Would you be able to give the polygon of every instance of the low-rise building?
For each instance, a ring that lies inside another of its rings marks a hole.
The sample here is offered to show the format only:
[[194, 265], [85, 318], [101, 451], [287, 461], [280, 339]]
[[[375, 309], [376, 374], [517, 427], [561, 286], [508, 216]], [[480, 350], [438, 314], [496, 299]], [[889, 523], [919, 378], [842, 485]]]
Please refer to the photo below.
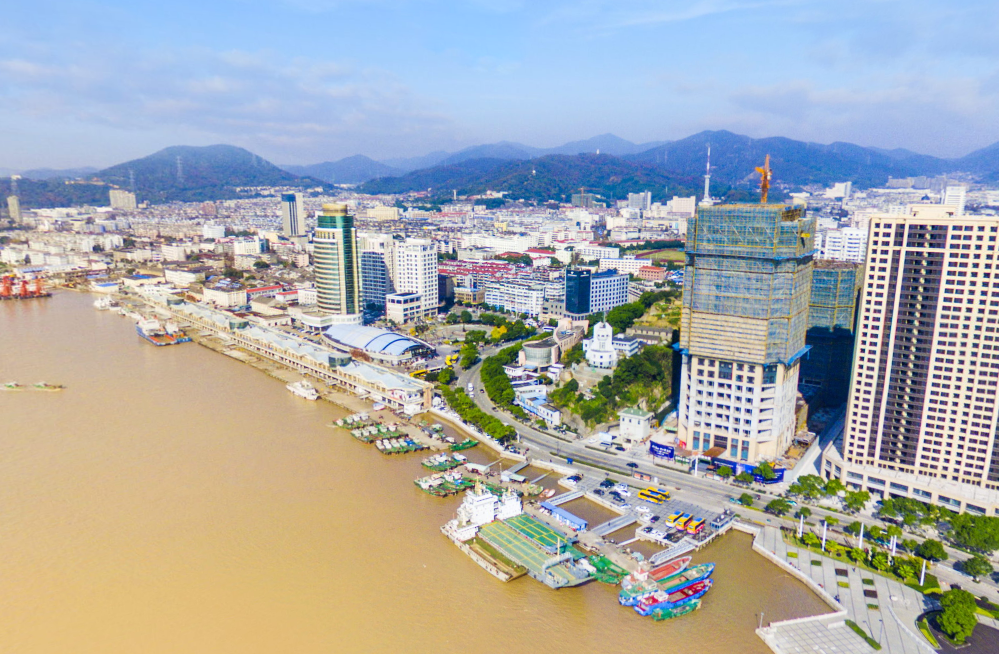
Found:
[[658, 282], [663, 282], [666, 278], [667, 269], [654, 266], [644, 265], [635, 273], [637, 277], [644, 280]]
[[529, 413], [543, 420], [549, 428], [558, 428], [561, 424], [561, 413], [557, 408], [547, 402], [547, 387], [540, 385], [524, 386], [516, 392], [515, 403]]
[[636, 407], [630, 407], [619, 411], [620, 427], [620, 435], [623, 440], [629, 443], [634, 443], [643, 441], [651, 434], [651, 424], [654, 414]]
[[454, 292], [455, 303], [470, 305], [482, 304], [485, 300], [485, 289], [479, 289], [460, 287], [455, 287]]
[[224, 308], [233, 308], [243, 306], [249, 303], [245, 286], [239, 282], [227, 279], [222, 279], [205, 286], [204, 291], [204, 301], [217, 307]]
[[542, 312], [545, 292], [545, 285], [541, 283], [531, 283], [515, 281], [504, 281], [488, 284], [485, 290], [485, 303], [517, 314], [526, 314], [530, 316], [537, 316]]
[[392, 294], [386, 296], [386, 318], [398, 324], [403, 324], [415, 321], [418, 318], [423, 316], [423, 309], [422, 294], [414, 292], [403, 292]]
[[618, 358], [618, 353], [613, 346], [613, 329], [607, 322], [600, 322], [594, 326], [593, 337], [583, 341], [584, 354], [588, 364], [593, 367], [600, 368], [612, 368], [616, 365]]
[[614, 350], [618, 352], [618, 359], [632, 356], [640, 352], [643, 344], [642, 341], [634, 336], [626, 335], [615, 335], [612, 340], [612, 346]]

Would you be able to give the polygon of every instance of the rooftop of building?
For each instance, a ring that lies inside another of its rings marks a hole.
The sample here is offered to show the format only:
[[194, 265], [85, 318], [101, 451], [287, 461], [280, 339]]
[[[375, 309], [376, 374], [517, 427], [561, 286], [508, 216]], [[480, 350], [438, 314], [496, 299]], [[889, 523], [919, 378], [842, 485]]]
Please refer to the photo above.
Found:
[[525, 342], [523, 346], [524, 348], [537, 349], [542, 349], [551, 348], [557, 345], [553, 338], [549, 337], [541, 340], [535, 341]]
[[393, 356], [400, 356], [413, 349], [430, 348], [426, 343], [402, 334], [374, 327], [368, 327], [357, 325], [333, 325], [324, 332], [324, 337], [342, 346], [353, 349], [357, 349], [368, 352]]
[[859, 269], [863, 264], [855, 262], [844, 261], [828, 259], [816, 259], [814, 262], [814, 267], [821, 269]]
[[640, 409], [636, 407], [630, 407], [619, 411], [619, 415], [626, 416], [630, 416], [640, 418], [651, 418], [654, 414], [651, 412]]

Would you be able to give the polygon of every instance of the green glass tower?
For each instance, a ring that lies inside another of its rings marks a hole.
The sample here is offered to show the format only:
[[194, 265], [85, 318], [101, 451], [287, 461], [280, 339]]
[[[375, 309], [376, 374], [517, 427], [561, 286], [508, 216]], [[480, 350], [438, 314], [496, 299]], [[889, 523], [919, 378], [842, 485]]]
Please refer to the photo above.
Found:
[[361, 304], [360, 274], [354, 222], [345, 204], [328, 204], [323, 206], [322, 211], [318, 218], [314, 241], [314, 257], [318, 308], [326, 314], [360, 317]]

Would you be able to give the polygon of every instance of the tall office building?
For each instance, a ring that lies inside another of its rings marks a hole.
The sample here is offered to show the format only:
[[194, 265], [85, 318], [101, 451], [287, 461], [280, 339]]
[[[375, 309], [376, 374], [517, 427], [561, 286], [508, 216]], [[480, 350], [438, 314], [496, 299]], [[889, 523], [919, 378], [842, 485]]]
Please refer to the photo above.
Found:
[[428, 317], [436, 315], [438, 308], [438, 259], [435, 245], [428, 239], [410, 239], [395, 245], [395, 256], [394, 285], [397, 293], [420, 293], [420, 308], [418, 312], [421, 317]]
[[682, 356], [678, 440], [694, 451], [716, 450], [726, 459], [753, 464], [781, 456], [793, 441], [796, 426], [795, 411], [800, 358], [807, 350], [805, 341], [812, 276], [815, 219], [806, 217], [803, 208], [772, 204], [768, 205], [718, 205], [700, 208], [688, 227], [679, 348]]
[[628, 193], [627, 206], [631, 208], [639, 209], [643, 211], [648, 211], [651, 207], [651, 192], [645, 191], [647, 192], [635, 193]]
[[7, 197], [8, 212], [11, 220], [16, 223], [22, 222], [22, 214], [19, 201], [19, 197], [16, 195], [11, 195]]
[[370, 306], [385, 307], [387, 295], [394, 293], [394, 289], [385, 253], [377, 251], [360, 251], [360, 263], [363, 306], [366, 308]]
[[820, 250], [820, 258], [827, 259], [860, 263], [865, 260], [867, 243], [867, 230], [851, 227], [827, 231], [821, 235], [821, 244], [816, 243]]
[[613, 269], [593, 274], [590, 270], [570, 269], [565, 272], [564, 315], [576, 318], [585, 318], [592, 314], [605, 311], [628, 302], [628, 275]]
[[840, 478], [848, 487], [867, 490], [876, 497], [908, 497], [971, 513], [995, 515], [999, 509], [999, 445], [996, 441], [999, 370], [999, 260], [996, 252], [999, 218], [959, 215], [952, 205], [915, 205], [907, 215], [879, 215], [871, 218], [867, 267], [863, 285], [852, 379], [843, 438], [823, 451], [822, 474], [827, 478]]
[[810, 348], [808, 355], [802, 358], [799, 379], [799, 389], [808, 401], [810, 410], [823, 406], [838, 407], [846, 402], [849, 391], [855, 332], [856, 306], [863, 278], [863, 264], [843, 261], [817, 260], [814, 264], [809, 306], [809, 316], [806, 343]]
[[285, 193], [281, 195], [282, 230], [285, 237], [294, 237], [303, 236], [306, 232], [306, 219], [303, 200], [300, 193]]
[[349, 215], [346, 204], [325, 204], [318, 218], [314, 241], [314, 258], [318, 309], [325, 313], [341, 317], [336, 322], [347, 323], [360, 323], [362, 312], [360, 270], [353, 216]]

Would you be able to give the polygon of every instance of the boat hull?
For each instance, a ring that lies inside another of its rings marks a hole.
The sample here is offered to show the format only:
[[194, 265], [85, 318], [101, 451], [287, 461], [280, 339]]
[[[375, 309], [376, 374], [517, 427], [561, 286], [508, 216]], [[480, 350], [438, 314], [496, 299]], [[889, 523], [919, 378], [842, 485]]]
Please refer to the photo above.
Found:
[[702, 603], [702, 599], [696, 599], [671, 609], [656, 609], [651, 612], [651, 617], [656, 621], [661, 621], [683, 616], [699, 609]]
[[[701, 598], [710, 588], [713, 582], [709, 579], [694, 582], [671, 594], [668, 598], [663, 601], [650, 604], [639, 604], [634, 607], [635, 611], [644, 616], [648, 616], [658, 609], [664, 610], [668, 609], [672, 609]], [[688, 588], [692, 588], [693, 592], [683, 593]]]

